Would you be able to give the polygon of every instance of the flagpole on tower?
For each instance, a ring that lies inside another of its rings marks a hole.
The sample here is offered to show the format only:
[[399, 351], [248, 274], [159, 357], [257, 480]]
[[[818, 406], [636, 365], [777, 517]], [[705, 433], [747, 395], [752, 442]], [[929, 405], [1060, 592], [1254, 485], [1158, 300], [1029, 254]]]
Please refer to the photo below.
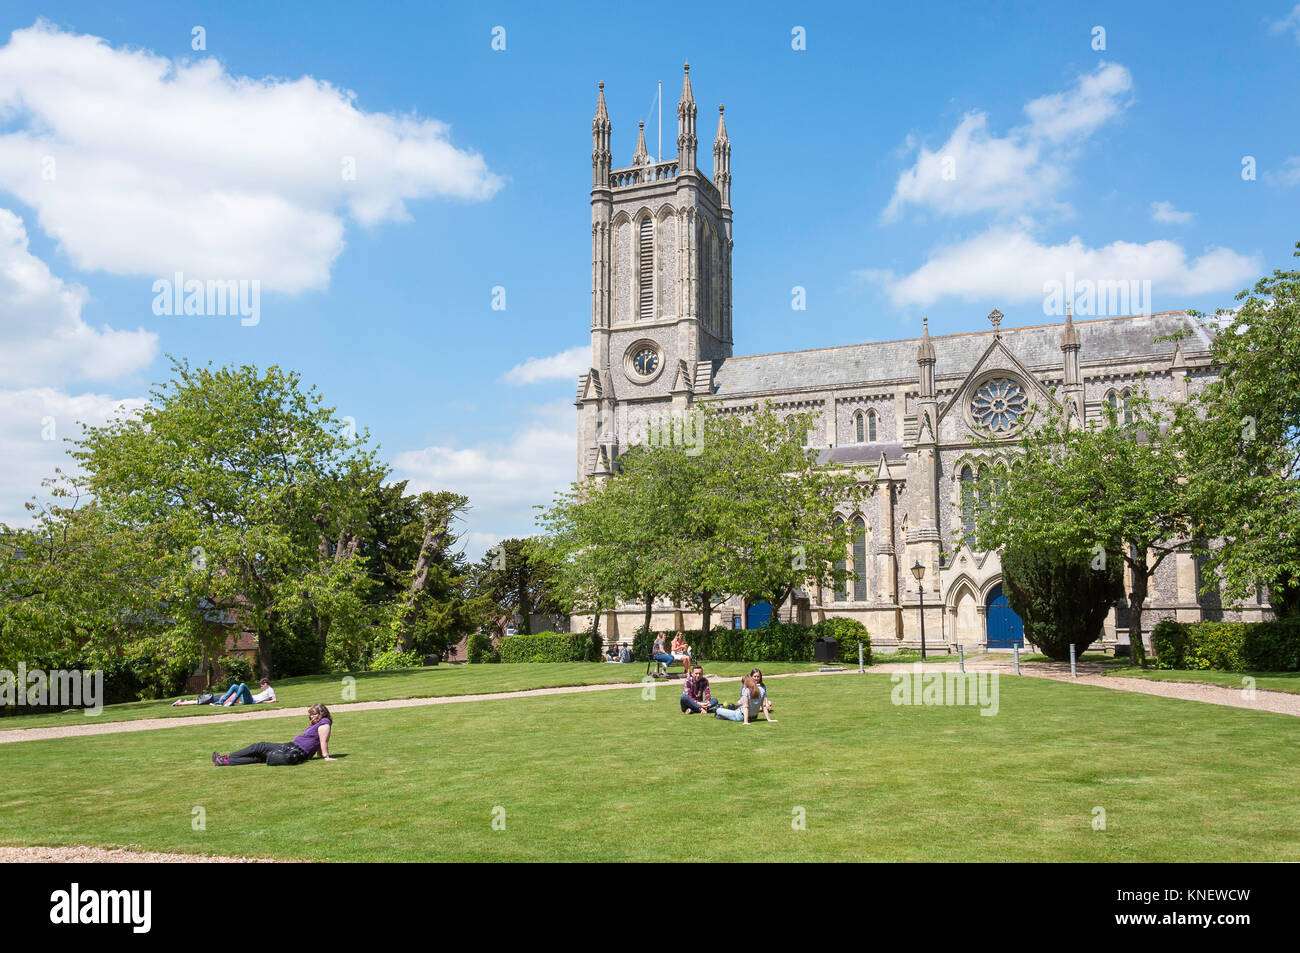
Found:
[[662, 162], [662, 81], [659, 81], [658, 86], [657, 102], [658, 108], [658, 132], [657, 155], [657, 162]]

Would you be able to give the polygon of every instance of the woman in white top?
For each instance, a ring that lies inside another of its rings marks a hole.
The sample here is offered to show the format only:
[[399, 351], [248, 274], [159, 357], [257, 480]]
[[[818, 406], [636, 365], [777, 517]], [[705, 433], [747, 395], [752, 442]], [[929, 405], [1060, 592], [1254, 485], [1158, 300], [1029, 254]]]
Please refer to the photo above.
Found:
[[757, 682], [751, 676], [747, 675], [742, 678], [742, 688], [739, 703], [734, 708], [722, 706], [715, 711], [715, 717], [720, 719], [741, 722], [748, 725], [752, 719], [756, 719], [762, 708], [763, 694]]
[[261, 689], [257, 694], [253, 694], [244, 683], [232, 684], [226, 692], [218, 696], [209, 694], [201, 695], [195, 700], [179, 700], [173, 703], [173, 707], [188, 705], [205, 704], [228, 706], [241, 702], [251, 704], [275, 702], [277, 700], [274, 690], [271, 686], [268, 679], [262, 678], [259, 683]]

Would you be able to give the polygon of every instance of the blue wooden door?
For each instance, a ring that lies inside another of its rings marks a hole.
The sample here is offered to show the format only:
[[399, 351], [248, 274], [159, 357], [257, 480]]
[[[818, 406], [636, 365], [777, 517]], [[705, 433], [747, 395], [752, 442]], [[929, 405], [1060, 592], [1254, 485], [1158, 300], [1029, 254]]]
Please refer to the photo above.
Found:
[[746, 623], [746, 629], [756, 629], [765, 626], [771, 618], [772, 608], [769, 601], [760, 601], [747, 606]]
[[987, 605], [987, 644], [989, 648], [1011, 648], [1018, 645], [1023, 647], [1024, 641], [1022, 620], [1011, 608], [1000, 583], [989, 594]]

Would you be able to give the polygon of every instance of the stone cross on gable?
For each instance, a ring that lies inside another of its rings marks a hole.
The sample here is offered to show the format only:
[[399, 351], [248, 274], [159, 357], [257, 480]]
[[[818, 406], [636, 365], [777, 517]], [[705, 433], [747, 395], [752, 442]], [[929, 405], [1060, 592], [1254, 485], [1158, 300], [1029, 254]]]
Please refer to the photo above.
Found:
[[1000, 311], [995, 308], [988, 316], [995, 331], [999, 331], [999, 326], [1001, 321], [1004, 316]]

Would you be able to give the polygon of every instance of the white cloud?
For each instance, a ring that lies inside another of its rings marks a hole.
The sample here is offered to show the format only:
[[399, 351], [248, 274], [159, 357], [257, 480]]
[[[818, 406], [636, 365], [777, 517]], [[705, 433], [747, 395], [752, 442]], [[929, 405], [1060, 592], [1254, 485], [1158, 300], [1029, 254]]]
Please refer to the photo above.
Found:
[[571, 400], [560, 399], [525, 410], [520, 428], [504, 441], [487, 441], [463, 447], [437, 445], [396, 454], [392, 462], [398, 477], [408, 479], [411, 492], [444, 488], [468, 495], [472, 508], [466, 520], [470, 548], [485, 539], [536, 534], [534, 504], [549, 505], [556, 490], [566, 489], [577, 477], [576, 414]]
[[1291, 187], [1300, 185], [1300, 156], [1292, 156], [1285, 160], [1281, 167], [1276, 171], [1266, 171], [1263, 177], [1267, 183], [1284, 187]]
[[943, 215], [962, 215], [987, 211], [1007, 215], [1053, 203], [1081, 144], [1105, 124], [1116, 119], [1128, 105], [1133, 79], [1124, 66], [1103, 63], [1064, 92], [1046, 95], [1030, 101], [1023, 109], [1028, 122], [999, 137], [989, 131], [987, 114], [978, 111], [965, 114], [945, 144], [933, 151], [921, 145], [914, 165], [900, 174], [890, 201], [881, 216], [887, 222], [897, 220], [908, 205], [926, 208]]
[[507, 382], [517, 386], [548, 380], [572, 380], [589, 369], [591, 350], [589, 346], [578, 346], [548, 357], [530, 358], [523, 363], [512, 368], [504, 375]]
[[1151, 205], [1152, 219], [1158, 223], [1171, 224], [1188, 224], [1195, 218], [1194, 213], [1179, 210], [1171, 203], [1167, 201], [1153, 201]]
[[27, 234], [22, 220], [10, 211], [0, 207], [0, 342], [0, 382], [11, 388], [47, 384], [66, 378], [101, 381], [115, 379], [141, 370], [153, 360], [157, 352], [157, 335], [143, 330], [127, 331], [91, 327], [80, 316], [89, 293], [82, 287], [67, 284], [52, 273], [45, 263], [30, 253]]
[[1278, 20], [1269, 22], [1270, 31], [1275, 34], [1280, 34], [1290, 32], [1294, 35], [1298, 43], [1300, 43], [1300, 4], [1296, 4], [1288, 15]]
[[60, 467], [67, 473], [77, 472], [76, 462], [67, 456], [66, 438], [75, 438], [81, 434], [80, 424], [99, 425], [109, 420], [120, 405], [129, 411], [138, 409], [146, 403], [143, 398], [119, 399], [96, 393], [68, 395], [51, 387], [0, 390], [0, 459], [5, 463], [0, 469], [0, 521], [15, 525], [23, 525], [30, 521], [23, 504], [33, 497], [43, 497], [41, 480], [54, 475], [55, 468]]
[[[264, 289], [291, 292], [327, 285], [332, 262], [342, 249], [345, 216], [365, 226], [406, 217], [406, 201], [435, 196], [477, 200], [491, 196], [501, 184], [479, 155], [451, 145], [448, 126], [434, 119], [363, 112], [350, 92], [311, 77], [257, 79], [229, 74], [215, 59], [171, 60], [146, 51], [113, 48], [97, 37], [67, 33], [41, 21], [14, 32], [0, 54], [0, 185], [37, 210], [40, 224], [79, 268], [119, 274], [170, 277], [176, 270], [197, 278], [261, 280]], [[347, 161], [355, 162], [355, 180], [344, 178]]]
[[1043, 299], [1045, 281], [1064, 282], [1070, 273], [1076, 281], [1150, 281], [1153, 296], [1237, 291], [1262, 271], [1263, 263], [1257, 256], [1247, 256], [1225, 248], [1212, 249], [1189, 261], [1187, 252], [1176, 243], [1162, 240], [1145, 243], [1118, 241], [1099, 247], [1087, 247], [1078, 236], [1058, 245], [1043, 245], [1022, 227], [995, 227], [974, 237], [936, 250], [920, 268], [900, 277], [888, 271], [866, 270], [857, 274], [882, 286], [897, 306], [927, 306], [948, 297], [966, 301], [1022, 302]]

